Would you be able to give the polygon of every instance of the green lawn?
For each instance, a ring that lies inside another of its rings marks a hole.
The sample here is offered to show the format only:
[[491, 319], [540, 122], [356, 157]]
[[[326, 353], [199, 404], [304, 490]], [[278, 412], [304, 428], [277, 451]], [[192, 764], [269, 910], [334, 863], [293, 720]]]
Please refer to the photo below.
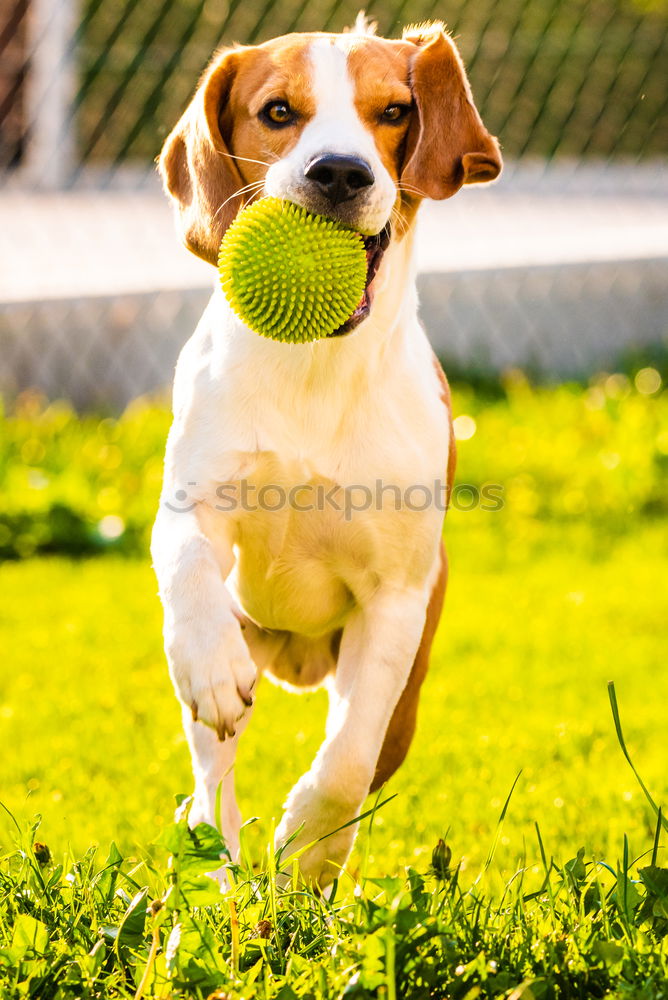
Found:
[[[548, 848], [556, 853], [581, 846], [613, 861], [625, 830], [639, 852], [645, 845], [653, 821], [618, 748], [607, 699], [606, 680], [616, 681], [627, 737], [645, 779], [660, 800], [668, 792], [665, 752], [668, 675], [666, 671], [665, 525], [649, 526], [614, 543], [605, 555], [592, 559], [575, 530], [550, 531], [550, 543], [517, 557], [478, 527], [468, 536], [463, 512], [450, 540], [452, 581], [422, 702], [419, 731], [409, 759], [390, 786], [399, 795], [376, 819], [370, 861], [384, 872], [424, 859], [446, 829], [453, 848], [473, 870], [485, 857], [501, 805], [518, 771], [522, 771], [497, 857], [506, 872], [514, 869], [526, 838], [528, 854], [537, 856], [532, 821], [539, 820]], [[42, 834], [59, 852], [70, 845], [75, 852], [114, 839], [126, 850], [140, 852], [172, 815], [174, 792], [190, 792], [189, 762], [178, 710], [163, 659], [155, 582], [148, 562], [110, 558], [76, 562], [53, 558], [5, 565], [0, 645], [10, 653], [4, 667], [0, 711], [3, 753], [0, 762], [1, 798], [14, 813], [44, 816]], [[238, 784], [244, 814], [260, 816], [264, 834], [291, 784], [308, 763], [322, 736], [325, 700], [321, 693], [292, 696], [264, 681], [257, 710], [240, 750]]]
[[[668, 876], [640, 903], [636, 857], [651, 850], [657, 821], [619, 748], [605, 685], [614, 679], [628, 748], [655, 801], [668, 803], [666, 630], [668, 530], [661, 506], [665, 488], [665, 399], [609, 389], [608, 401], [570, 389], [533, 391], [516, 384], [505, 398], [484, 400], [463, 389], [456, 395], [456, 412], [475, 416], [477, 432], [460, 443], [460, 482], [502, 484], [505, 507], [498, 512], [451, 510], [446, 528], [452, 575], [411, 755], [385, 791], [396, 794], [365, 827], [349, 867], [367, 879], [352, 909], [350, 882], [323, 924], [323, 903], [311, 896], [274, 897], [270, 882], [252, 885], [249, 867], [236, 896], [242, 925], [239, 957], [229, 951], [234, 929], [227, 906], [203, 910], [193, 924], [177, 884], [153, 938], [161, 944], [145, 996], [203, 997], [219, 984], [233, 997], [402, 997], [502, 997], [525, 982], [523, 997], [588, 997], [618, 989], [619, 998], [665, 998], [668, 963]], [[152, 845], [157, 838], [180, 858], [173, 821], [175, 793], [190, 792], [189, 760], [161, 648], [159, 603], [148, 559], [113, 555], [76, 561], [59, 555], [4, 563], [0, 609], [0, 799], [22, 826], [41, 813], [38, 840], [47, 842], [56, 861], [69, 858], [49, 889], [29, 848], [11, 856], [15, 827], [9, 817], [0, 820], [0, 839], [9, 855], [0, 869], [0, 980], [8, 997], [133, 996], [146, 959], [149, 925], [136, 927], [127, 911], [134, 889], [96, 899], [86, 866], [65, 881], [73, 859], [99, 843], [99, 867], [113, 839], [124, 856], [142, 861], [132, 878], [162, 893], [166, 851]], [[243, 815], [260, 819], [246, 833], [250, 863], [260, 864], [288, 787], [308, 764], [323, 733], [324, 695], [289, 695], [264, 681], [253, 722], [242, 741], [237, 776]], [[423, 895], [414, 875], [412, 896], [400, 895], [408, 865], [424, 875], [439, 837], [446, 837], [460, 881], [429, 881]], [[566, 878], [562, 868], [584, 846], [586, 858], [629, 869], [635, 882], [621, 875], [617, 891], [604, 868], [588, 864], [587, 877], [602, 876], [609, 906], [591, 905], [577, 865]], [[180, 920], [186, 935], [168, 987], [164, 951], [168, 929]], [[281, 930], [260, 947], [253, 922], [268, 915]], [[536, 823], [547, 855], [561, 870], [547, 888]], [[490, 869], [470, 895], [497, 833], [499, 839]], [[521, 770], [502, 828], [496, 829], [504, 801]], [[106, 959], [91, 957], [97, 939], [106, 940]], [[402, 940], [431, 942], [399, 954]], [[526, 872], [498, 902], [506, 885], [525, 866]], [[400, 881], [378, 885], [368, 879], [396, 875]], [[655, 866], [668, 865], [660, 846]], [[140, 510], [154, 503], [149, 488]], [[83, 434], [74, 418], [68, 434]], [[416, 973], [406, 956], [420, 956]], [[319, 961], [300, 965], [306, 952]]]

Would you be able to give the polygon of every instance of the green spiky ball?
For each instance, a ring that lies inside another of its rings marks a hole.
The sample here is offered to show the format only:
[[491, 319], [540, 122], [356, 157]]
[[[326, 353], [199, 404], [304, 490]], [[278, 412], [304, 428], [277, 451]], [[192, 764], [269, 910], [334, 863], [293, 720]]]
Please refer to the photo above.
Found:
[[245, 324], [262, 336], [285, 342], [300, 343], [324, 338], [330, 335], [352, 315], [364, 292], [367, 270], [366, 254], [361, 236], [322, 216], [312, 214], [292, 203], [268, 197], [257, 201], [240, 212], [225, 234], [221, 244], [218, 261], [221, 285], [232, 308]]

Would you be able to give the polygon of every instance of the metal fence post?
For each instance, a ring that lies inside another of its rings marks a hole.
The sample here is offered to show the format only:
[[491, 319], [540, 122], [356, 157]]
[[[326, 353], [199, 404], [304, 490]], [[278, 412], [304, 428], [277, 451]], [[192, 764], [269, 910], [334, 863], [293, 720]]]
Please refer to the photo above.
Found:
[[74, 40], [77, 0], [31, 0], [29, 11], [28, 36], [28, 75], [26, 93], [26, 114], [28, 129], [25, 169], [28, 180], [37, 187], [51, 189], [63, 188], [71, 177], [75, 161], [75, 140], [71, 117], [71, 108], [75, 85], [75, 61]]

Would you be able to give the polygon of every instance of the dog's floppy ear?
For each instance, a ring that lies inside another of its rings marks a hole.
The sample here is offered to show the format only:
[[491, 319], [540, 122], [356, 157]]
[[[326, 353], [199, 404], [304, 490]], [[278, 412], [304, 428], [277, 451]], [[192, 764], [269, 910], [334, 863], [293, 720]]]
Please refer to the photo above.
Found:
[[165, 189], [176, 204], [183, 238], [188, 249], [210, 263], [216, 264], [219, 246], [225, 231], [241, 206], [243, 200], [232, 195], [245, 184], [230, 154], [220, 130], [220, 117], [233, 81], [240, 52], [232, 49], [219, 56], [205, 73], [190, 104], [166, 140], [157, 163]]
[[487, 132], [475, 107], [462, 61], [454, 44], [439, 22], [422, 27], [405, 29], [404, 39], [418, 46], [412, 60], [410, 81], [417, 112], [409, 127], [400, 182], [408, 193], [436, 199], [448, 198], [457, 192], [463, 184], [491, 181], [498, 176], [502, 168], [502, 160], [497, 140]]

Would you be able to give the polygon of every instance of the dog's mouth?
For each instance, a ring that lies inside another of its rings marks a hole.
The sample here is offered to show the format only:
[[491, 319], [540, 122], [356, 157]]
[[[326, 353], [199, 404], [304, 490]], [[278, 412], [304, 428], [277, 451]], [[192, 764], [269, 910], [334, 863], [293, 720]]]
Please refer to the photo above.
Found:
[[352, 314], [347, 321], [329, 335], [331, 337], [343, 336], [349, 333], [363, 321], [369, 315], [373, 298], [373, 292], [371, 286], [380, 266], [384, 254], [390, 243], [391, 237], [391, 230], [389, 222], [378, 234], [363, 238], [367, 261], [367, 273], [365, 287], [360, 301]]

